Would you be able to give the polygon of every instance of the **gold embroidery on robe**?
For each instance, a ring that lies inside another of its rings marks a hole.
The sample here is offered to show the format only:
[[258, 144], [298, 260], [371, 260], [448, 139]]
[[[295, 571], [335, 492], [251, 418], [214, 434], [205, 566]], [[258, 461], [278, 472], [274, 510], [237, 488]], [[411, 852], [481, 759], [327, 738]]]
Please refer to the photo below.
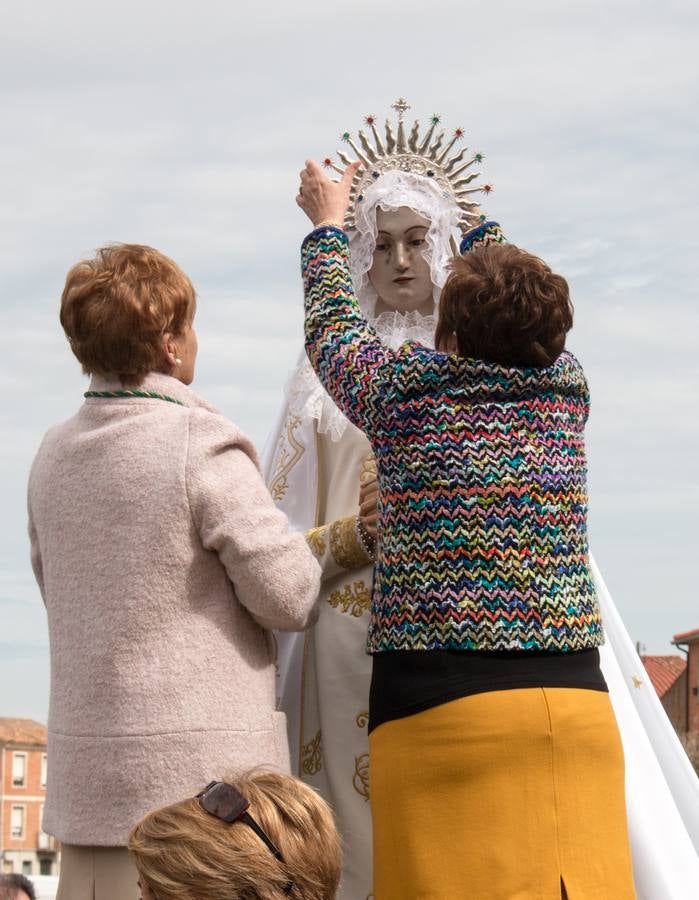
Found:
[[322, 766], [321, 741], [321, 730], [319, 730], [313, 739], [309, 743], [302, 745], [301, 773], [307, 775], [315, 775], [321, 770]]
[[355, 757], [355, 772], [353, 778], [353, 786], [357, 793], [364, 798], [365, 801], [369, 801], [369, 753]]
[[357, 516], [348, 516], [337, 520], [330, 525], [330, 546], [332, 555], [337, 564], [348, 570], [367, 565], [370, 560], [363, 549], [358, 537], [356, 525]]
[[368, 710], [359, 713], [356, 718], [356, 723], [359, 728], [364, 728], [367, 726], [369, 719], [369, 714]]
[[279, 502], [285, 495], [288, 489], [288, 474], [304, 454], [305, 448], [295, 437], [294, 432], [301, 423], [299, 417], [291, 417], [287, 423], [286, 434], [282, 433], [281, 443], [286, 437], [286, 441], [291, 448], [291, 452], [286, 446], [281, 448], [270, 486], [270, 492], [275, 502]]
[[377, 467], [375, 458], [373, 454], [370, 454], [362, 461], [360, 469], [360, 485], [377, 479]]
[[326, 543], [324, 535], [327, 527], [324, 526], [309, 529], [306, 533], [306, 540], [312, 552], [317, 556], [322, 556], [326, 550]]
[[371, 605], [371, 594], [369, 590], [362, 581], [357, 581], [352, 584], [347, 584], [343, 588], [332, 592], [328, 598], [328, 603], [334, 608], [338, 608], [344, 613], [348, 613], [354, 617], [359, 618], [363, 615], [365, 611], [369, 610]]

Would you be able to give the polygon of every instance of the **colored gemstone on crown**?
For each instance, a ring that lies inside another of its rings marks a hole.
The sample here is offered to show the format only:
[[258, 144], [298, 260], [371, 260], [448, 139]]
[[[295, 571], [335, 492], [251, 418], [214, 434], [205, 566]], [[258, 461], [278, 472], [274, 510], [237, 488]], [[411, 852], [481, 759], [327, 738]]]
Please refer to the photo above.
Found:
[[351, 136], [350, 132], [345, 132], [341, 135], [341, 139], [345, 142], [349, 142]]
[[374, 124], [376, 120], [374, 115], [369, 115], [365, 117], [365, 123], [370, 126]]
[[433, 114], [433, 115], [430, 120], [433, 125], [438, 125], [441, 121], [441, 117], [437, 114]]
[[476, 153], [474, 157], [474, 160], [479, 163], [483, 161], [484, 157], [482, 153]]
[[464, 133], [463, 129], [459, 128], [455, 129], [454, 134], [455, 138], [460, 139], [463, 137]]
[[493, 185], [492, 185], [488, 183], [488, 184], [483, 185], [481, 189], [485, 194], [489, 194], [491, 193], [493, 189]]
[[332, 158], [328, 157], [324, 159], [323, 163], [324, 167], [329, 168], [333, 166]]

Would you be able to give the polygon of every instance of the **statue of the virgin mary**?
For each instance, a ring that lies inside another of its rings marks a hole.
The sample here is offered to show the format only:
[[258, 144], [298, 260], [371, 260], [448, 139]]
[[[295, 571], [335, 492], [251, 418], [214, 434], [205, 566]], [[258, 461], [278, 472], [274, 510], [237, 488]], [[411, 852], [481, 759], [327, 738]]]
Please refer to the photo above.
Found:
[[[367, 725], [371, 659], [365, 652], [373, 564], [359, 519], [359, 479], [371, 478], [372, 460], [368, 440], [342, 415], [321, 385], [302, 352], [286, 387], [286, 398], [262, 458], [270, 491], [296, 528], [304, 531], [324, 570], [319, 619], [310, 632], [278, 637], [279, 698], [288, 718], [291, 755], [296, 774], [317, 789], [334, 808], [344, 844], [343, 900], [364, 900], [371, 895], [372, 869]], [[475, 226], [482, 218], [475, 195], [491, 186], [475, 187], [481, 155], [460, 148], [461, 128], [447, 139], [437, 116], [432, 116], [422, 137], [418, 121], [406, 135], [403, 119], [408, 105], [401, 99], [394, 104], [399, 120], [395, 128], [388, 121], [382, 137], [372, 115], [365, 119], [368, 133], [360, 131], [356, 143], [348, 132], [343, 137], [362, 163], [361, 175], [355, 179], [347, 223], [354, 288], [365, 315], [385, 342], [395, 347], [408, 338], [432, 346], [440, 291], [447, 277], [447, 262], [456, 250], [455, 236]], [[595, 563], [591, 558], [604, 622], [607, 643], [601, 648], [601, 661], [624, 744], [628, 819], [637, 894], [641, 900], [690, 900], [699, 882], [699, 782], [651, 684]], [[340, 152], [340, 161], [347, 166], [351, 159]], [[394, 269], [402, 253], [402, 269]]]

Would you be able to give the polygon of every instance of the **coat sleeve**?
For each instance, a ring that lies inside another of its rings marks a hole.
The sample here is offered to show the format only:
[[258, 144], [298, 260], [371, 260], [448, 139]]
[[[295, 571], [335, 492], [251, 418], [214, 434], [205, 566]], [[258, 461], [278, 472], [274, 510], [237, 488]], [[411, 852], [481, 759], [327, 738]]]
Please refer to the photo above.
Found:
[[43, 568], [41, 550], [37, 532], [34, 523], [31, 510], [31, 503], [28, 506], [28, 528], [30, 544], [30, 557], [32, 569], [42, 597], [45, 604]]
[[218, 555], [234, 587], [238, 599], [262, 627], [284, 630], [301, 630], [313, 621], [320, 580], [320, 569], [302, 534], [291, 530], [286, 516], [276, 508], [262, 477], [253, 445], [234, 425], [221, 416], [205, 410], [191, 410], [186, 470], [187, 490], [191, 513], [204, 547]]

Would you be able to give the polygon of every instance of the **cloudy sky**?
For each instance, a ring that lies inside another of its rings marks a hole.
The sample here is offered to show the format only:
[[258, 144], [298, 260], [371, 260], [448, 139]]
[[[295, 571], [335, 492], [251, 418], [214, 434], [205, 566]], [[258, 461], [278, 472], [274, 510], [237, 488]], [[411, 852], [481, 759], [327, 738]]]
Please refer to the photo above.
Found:
[[283, 382], [300, 346], [301, 324], [298, 243], [308, 229], [293, 201], [303, 160], [335, 151], [342, 130], [356, 131], [367, 113], [383, 117], [400, 94], [413, 105], [409, 118], [441, 113], [447, 127], [464, 127], [470, 147], [485, 153], [484, 172], [496, 186], [485, 209], [502, 222], [511, 240], [545, 257], [570, 279], [577, 319], [570, 343], [587, 368], [593, 399], [589, 438], [592, 546], [631, 635], [651, 652], [672, 652], [671, 635], [699, 626], [695, 565], [699, 535], [698, 310], [699, 255], [696, 251], [699, 141], [697, 137], [699, 9], [693, 0], [585, 0], [471, 3], [466, 0], [359, 0], [341, 5], [302, 1], [248, 5], [202, 0], [192, 4], [123, 0], [118, 4], [44, 1], [31, 4], [5, 2], [0, 35], [0, 92], [2, 103], [0, 226], [0, 378], [3, 387], [0, 531], [0, 714], [46, 719], [48, 700], [48, 652], [44, 613], [30, 570], [25, 532], [25, 484], [31, 460], [46, 428], [75, 412], [86, 384], [63, 339], [56, 314], [67, 267], [104, 242], [148, 242], [177, 259], [198, 288], [200, 353], [196, 387], [262, 444], [278, 407]]

